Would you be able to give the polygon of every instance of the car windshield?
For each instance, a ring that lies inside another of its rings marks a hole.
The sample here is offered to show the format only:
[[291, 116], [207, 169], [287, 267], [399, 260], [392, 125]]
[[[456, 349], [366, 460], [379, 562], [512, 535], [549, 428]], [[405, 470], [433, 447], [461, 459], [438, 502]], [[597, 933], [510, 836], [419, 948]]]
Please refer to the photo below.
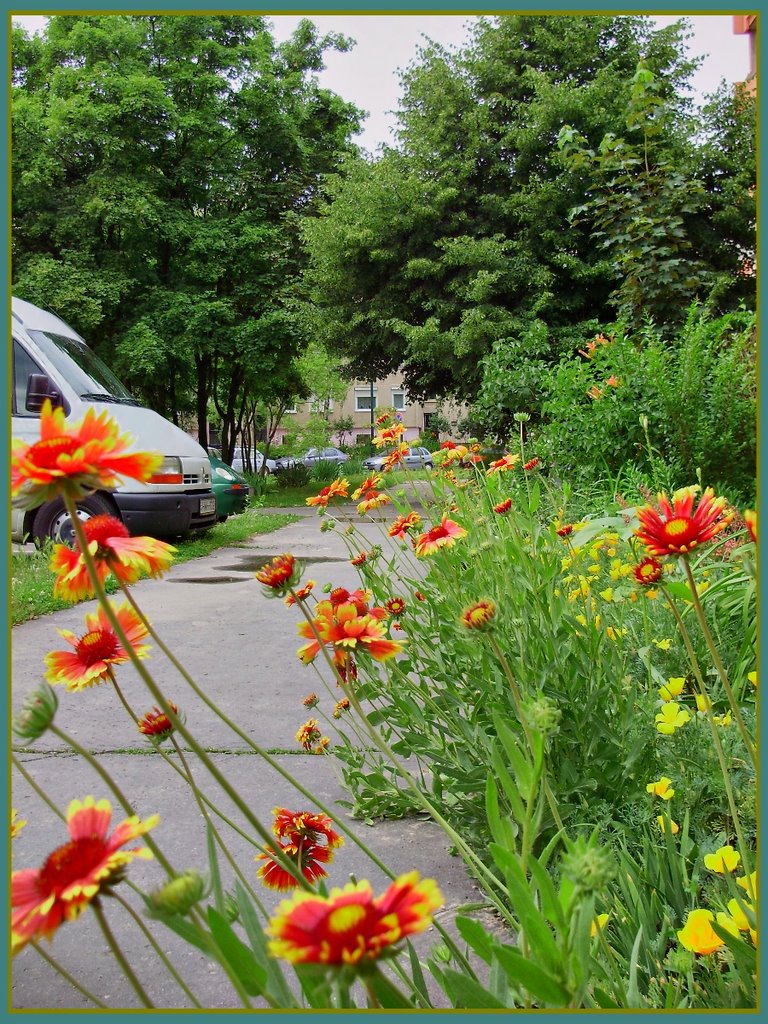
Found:
[[72, 338], [37, 330], [30, 330], [28, 333], [48, 359], [72, 385], [80, 397], [89, 400], [139, 406], [141, 403], [136, 400], [104, 362], [84, 344]]

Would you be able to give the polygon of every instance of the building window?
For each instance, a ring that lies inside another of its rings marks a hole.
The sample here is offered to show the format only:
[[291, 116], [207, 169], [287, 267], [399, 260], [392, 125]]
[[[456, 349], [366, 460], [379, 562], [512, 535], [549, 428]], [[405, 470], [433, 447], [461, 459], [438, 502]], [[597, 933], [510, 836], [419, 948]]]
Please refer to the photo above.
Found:
[[392, 399], [392, 407], [397, 411], [403, 411], [406, 406], [406, 398], [404, 390], [400, 389], [393, 389], [391, 393]]
[[371, 437], [370, 432], [366, 433], [357, 433], [355, 436], [355, 442], [356, 446], [370, 445], [371, 441]]
[[321, 399], [314, 395], [309, 399], [311, 411], [315, 413], [325, 414], [333, 411], [334, 406], [333, 399], [329, 397], [324, 399]]
[[376, 407], [377, 401], [377, 390], [375, 387], [371, 393], [371, 388], [355, 388], [355, 412], [361, 412], [370, 411]]

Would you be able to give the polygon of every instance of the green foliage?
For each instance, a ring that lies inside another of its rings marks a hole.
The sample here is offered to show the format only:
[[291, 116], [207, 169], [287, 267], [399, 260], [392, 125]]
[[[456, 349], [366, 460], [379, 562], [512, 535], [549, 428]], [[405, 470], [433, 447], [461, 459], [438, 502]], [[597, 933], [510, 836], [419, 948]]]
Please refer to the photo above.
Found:
[[300, 463], [294, 465], [280, 470], [275, 475], [278, 488], [283, 490], [291, 488], [303, 487], [310, 483], [310, 473], [309, 468]]
[[537, 450], [557, 475], [579, 484], [590, 479], [615, 477], [625, 467], [633, 466], [651, 488], [672, 490], [701, 475], [703, 483], [730, 494], [733, 500], [749, 504], [753, 501], [756, 466], [755, 316], [743, 311], [715, 318], [693, 304], [676, 336], [667, 344], [660, 330], [649, 323], [632, 333], [619, 323], [606, 329], [600, 340], [563, 357], [558, 365], [542, 377], [542, 422], [534, 434]]

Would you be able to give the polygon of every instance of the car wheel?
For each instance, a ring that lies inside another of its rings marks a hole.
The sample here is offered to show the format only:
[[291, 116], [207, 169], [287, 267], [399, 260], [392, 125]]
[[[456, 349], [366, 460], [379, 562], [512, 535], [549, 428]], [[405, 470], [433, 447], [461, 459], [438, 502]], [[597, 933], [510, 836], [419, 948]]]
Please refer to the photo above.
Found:
[[[32, 534], [36, 544], [41, 545], [48, 541], [67, 544], [73, 547], [75, 539], [74, 527], [68, 511], [62, 499], [58, 498], [43, 505], [38, 511], [33, 524]], [[96, 515], [110, 515], [119, 518], [116, 508], [110, 500], [98, 494], [93, 494], [77, 502], [78, 519], [85, 521]]]
[[425, 463], [425, 468], [429, 470], [432, 470], [433, 468], [433, 464], [432, 462], [429, 462]]

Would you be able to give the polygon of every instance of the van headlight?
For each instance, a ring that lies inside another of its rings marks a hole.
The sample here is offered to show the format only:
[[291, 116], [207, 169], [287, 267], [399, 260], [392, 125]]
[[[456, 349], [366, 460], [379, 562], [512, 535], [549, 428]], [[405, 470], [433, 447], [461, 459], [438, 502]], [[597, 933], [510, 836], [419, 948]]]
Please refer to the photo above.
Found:
[[183, 482], [182, 466], [180, 458], [175, 456], [166, 456], [161, 465], [148, 481], [151, 484], [178, 484]]

